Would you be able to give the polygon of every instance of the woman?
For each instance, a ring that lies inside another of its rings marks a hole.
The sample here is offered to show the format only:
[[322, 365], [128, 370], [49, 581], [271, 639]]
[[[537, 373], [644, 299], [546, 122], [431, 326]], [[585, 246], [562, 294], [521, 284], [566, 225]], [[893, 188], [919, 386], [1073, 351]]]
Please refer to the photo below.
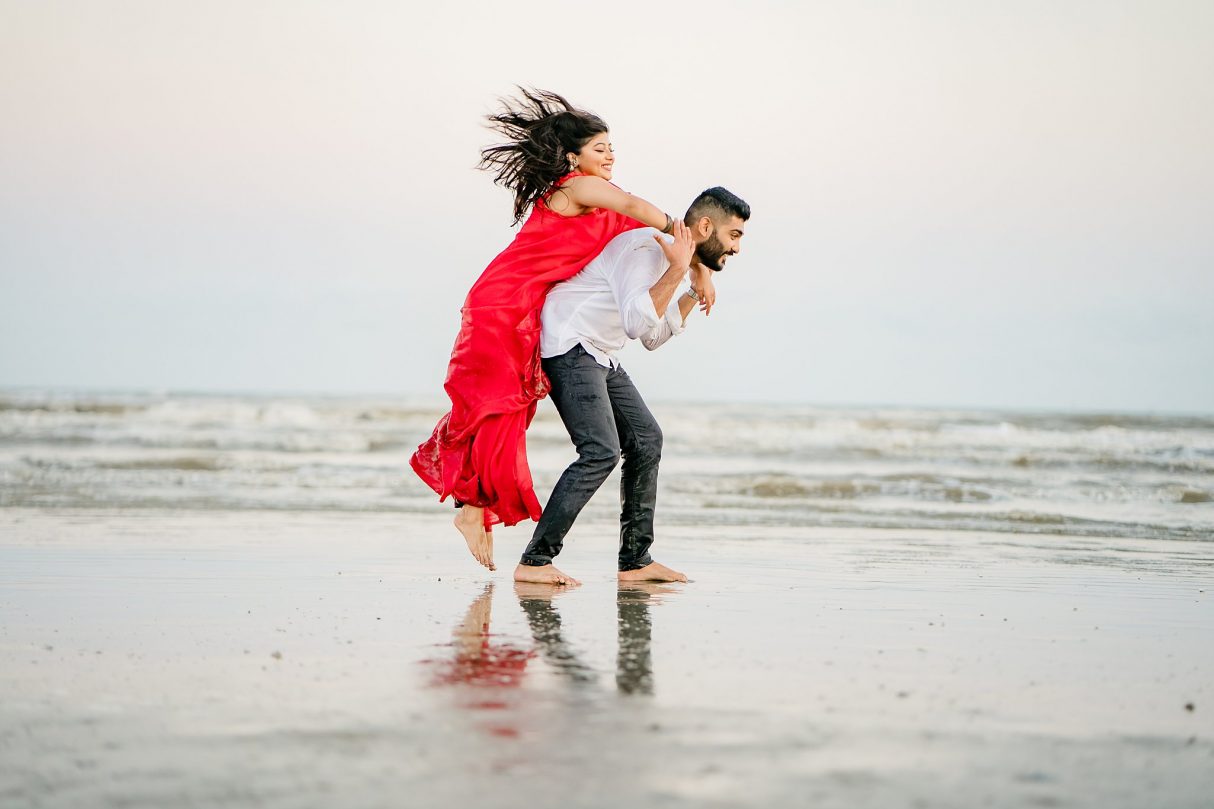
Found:
[[[521, 99], [504, 99], [502, 112], [488, 117], [491, 127], [508, 140], [482, 150], [479, 167], [495, 172], [495, 182], [514, 191], [514, 224], [530, 214], [510, 245], [489, 264], [467, 296], [444, 387], [453, 406], [411, 458], [411, 467], [443, 499], [452, 495], [461, 511], [454, 522], [475, 558], [492, 571], [492, 526], [499, 521], [509, 526], [528, 518], [537, 521], [541, 513], [526, 459], [524, 434], [549, 386], [539, 360], [540, 311], [550, 286], [575, 275], [616, 235], [646, 225], [671, 233], [674, 221], [652, 204], [624, 192], [610, 182], [614, 160], [606, 123], [597, 116], [575, 108], [561, 96], [550, 92], [521, 90]], [[715, 294], [707, 270], [692, 282], [710, 307]]]

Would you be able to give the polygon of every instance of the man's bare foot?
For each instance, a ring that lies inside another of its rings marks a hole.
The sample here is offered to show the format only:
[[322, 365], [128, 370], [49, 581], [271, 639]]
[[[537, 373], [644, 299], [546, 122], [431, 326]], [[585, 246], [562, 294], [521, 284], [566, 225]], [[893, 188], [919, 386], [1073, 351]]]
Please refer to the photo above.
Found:
[[618, 572], [618, 582], [640, 582], [644, 581], [659, 582], [688, 582], [686, 575], [655, 562], [651, 562], [650, 564], [642, 568], [635, 570]]
[[497, 570], [492, 560], [492, 541], [485, 529], [483, 522], [483, 509], [464, 504], [454, 521], [455, 526], [463, 536], [472, 555], [479, 562], [490, 570]]
[[542, 566], [532, 566], [519, 564], [514, 573], [514, 581], [519, 582], [526, 582], [544, 584], [569, 585], [580, 586], [581, 582], [562, 572], [550, 564]]

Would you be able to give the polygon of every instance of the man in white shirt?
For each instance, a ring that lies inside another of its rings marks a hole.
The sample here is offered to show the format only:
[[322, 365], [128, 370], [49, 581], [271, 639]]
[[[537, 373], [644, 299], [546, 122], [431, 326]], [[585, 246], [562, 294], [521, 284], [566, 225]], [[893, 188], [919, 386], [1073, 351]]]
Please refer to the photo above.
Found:
[[619, 581], [688, 581], [684, 575], [654, 561], [648, 551], [653, 541], [658, 467], [662, 445], [662, 431], [616, 357], [629, 339], [639, 339], [651, 351], [682, 331], [699, 298], [695, 287], [705, 287], [710, 271], [720, 271], [729, 256], [736, 255], [750, 211], [748, 204], [719, 186], [699, 194], [669, 240], [648, 227], [618, 235], [580, 273], [551, 289], [542, 312], [541, 353], [543, 367], [551, 383], [551, 396], [580, 456], [560, 477], [513, 578], [517, 581], [576, 584], [580, 582], [555, 568], [553, 561], [578, 514], [622, 458], [622, 506], [618, 574]]

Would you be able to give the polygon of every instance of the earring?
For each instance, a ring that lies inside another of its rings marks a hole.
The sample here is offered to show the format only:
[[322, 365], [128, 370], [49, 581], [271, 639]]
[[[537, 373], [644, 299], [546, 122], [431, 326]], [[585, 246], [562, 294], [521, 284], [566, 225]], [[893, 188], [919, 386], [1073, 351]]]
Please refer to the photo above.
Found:
[[571, 171], [577, 171], [579, 164], [578, 159], [575, 157], [570, 159], [569, 164]]

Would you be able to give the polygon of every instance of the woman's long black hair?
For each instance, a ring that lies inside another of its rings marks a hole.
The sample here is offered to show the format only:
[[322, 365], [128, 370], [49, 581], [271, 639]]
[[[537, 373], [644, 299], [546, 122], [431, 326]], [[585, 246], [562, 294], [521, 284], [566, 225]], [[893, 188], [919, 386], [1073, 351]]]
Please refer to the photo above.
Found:
[[607, 124], [597, 115], [574, 107], [563, 97], [553, 92], [519, 87], [521, 97], [501, 99], [501, 112], [487, 116], [489, 127], [506, 138], [506, 142], [489, 146], [482, 150], [478, 168], [493, 171], [495, 184], [508, 188], [514, 193], [514, 224], [518, 223], [532, 206], [551, 189], [555, 182], [570, 171], [567, 153], [577, 153], [594, 136], [608, 131]]

